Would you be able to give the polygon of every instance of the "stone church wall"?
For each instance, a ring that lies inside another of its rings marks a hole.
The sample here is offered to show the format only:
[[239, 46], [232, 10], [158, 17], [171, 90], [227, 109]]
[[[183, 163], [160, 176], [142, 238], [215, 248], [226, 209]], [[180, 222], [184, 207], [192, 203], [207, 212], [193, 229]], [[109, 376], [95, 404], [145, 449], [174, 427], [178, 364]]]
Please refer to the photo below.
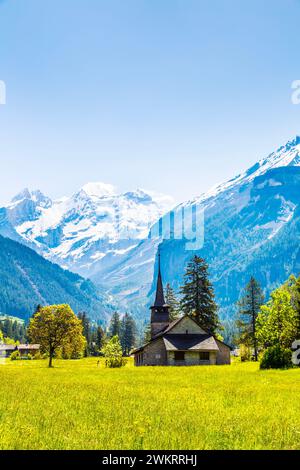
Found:
[[162, 338], [160, 338], [145, 346], [143, 354], [143, 363], [146, 365], [167, 365], [167, 358], [165, 346]]
[[216, 342], [219, 348], [219, 352], [217, 354], [217, 359], [216, 364], [219, 365], [229, 364], [231, 363], [230, 348], [223, 343], [217, 340], [216, 341]]

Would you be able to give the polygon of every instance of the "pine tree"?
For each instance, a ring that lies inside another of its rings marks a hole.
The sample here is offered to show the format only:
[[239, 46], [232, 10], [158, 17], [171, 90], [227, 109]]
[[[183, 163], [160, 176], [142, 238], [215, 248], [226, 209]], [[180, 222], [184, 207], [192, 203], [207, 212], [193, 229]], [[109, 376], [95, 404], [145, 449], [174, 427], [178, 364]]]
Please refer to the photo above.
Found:
[[98, 351], [99, 351], [103, 348], [105, 341], [105, 333], [101, 326], [98, 326], [96, 330], [96, 346]]
[[149, 323], [145, 326], [144, 333], [143, 343], [147, 343], [150, 342], [151, 338], [151, 324]]
[[120, 339], [122, 347], [123, 353], [125, 355], [129, 355], [131, 350], [135, 344], [136, 336], [136, 326], [134, 321], [132, 317], [127, 313], [126, 313], [122, 319], [121, 328], [121, 334]]
[[109, 327], [109, 336], [111, 337], [118, 336], [120, 339], [120, 334], [121, 324], [120, 317], [118, 313], [119, 312], [114, 312], [114, 314], [112, 315]]
[[171, 287], [169, 283], [166, 285], [165, 298], [167, 305], [169, 305], [169, 316], [170, 322], [171, 322], [178, 318], [179, 316], [180, 309], [179, 302], [172, 287]]
[[86, 345], [84, 353], [85, 357], [89, 356], [91, 354], [92, 344], [92, 337], [91, 325], [90, 320], [86, 312], [79, 312], [78, 316], [79, 320], [81, 320], [83, 328], [83, 334], [86, 340]]
[[217, 328], [220, 326], [217, 313], [217, 306], [214, 299], [214, 293], [212, 285], [209, 280], [208, 275], [208, 266], [205, 260], [195, 255], [187, 265], [186, 272], [184, 276], [185, 282], [180, 291], [182, 295], [180, 306], [183, 312], [195, 318], [202, 327], [211, 334], [215, 333]]
[[239, 337], [240, 343], [253, 348], [254, 352], [255, 361], [258, 361], [258, 352], [256, 330], [256, 321], [261, 307], [264, 301], [264, 298], [262, 290], [259, 284], [254, 277], [251, 277], [249, 282], [246, 287], [244, 296], [239, 300], [238, 304], [239, 310], [238, 315], [238, 319], [236, 323], [239, 330]]

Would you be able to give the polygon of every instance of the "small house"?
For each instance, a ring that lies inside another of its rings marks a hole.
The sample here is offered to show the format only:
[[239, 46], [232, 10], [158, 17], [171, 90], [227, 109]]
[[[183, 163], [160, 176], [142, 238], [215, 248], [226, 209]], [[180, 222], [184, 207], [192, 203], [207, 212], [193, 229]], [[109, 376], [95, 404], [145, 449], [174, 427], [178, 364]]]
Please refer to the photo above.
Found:
[[21, 357], [25, 357], [29, 354], [34, 355], [40, 350], [40, 345], [38, 344], [24, 344], [16, 345], [4, 344], [0, 344], [0, 358], [9, 358], [14, 351], [19, 351]]

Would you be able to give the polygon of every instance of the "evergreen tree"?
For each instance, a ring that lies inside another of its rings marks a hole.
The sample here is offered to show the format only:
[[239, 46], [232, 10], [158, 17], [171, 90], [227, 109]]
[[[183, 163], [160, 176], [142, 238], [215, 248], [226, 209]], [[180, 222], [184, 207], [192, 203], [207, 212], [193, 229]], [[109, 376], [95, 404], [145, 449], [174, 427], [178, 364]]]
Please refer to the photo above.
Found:
[[264, 298], [262, 290], [259, 284], [254, 277], [251, 277], [249, 282], [246, 286], [244, 296], [239, 300], [238, 305], [239, 309], [238, 314], [238, 318], [236, 324], [239, 330], [239, 342], [254, 349], [255, 362], [258, 360], [258, 350], [256, 332], [256, 321], [261, 307], [264, 301]]
[[97, 350], [99, 351], [104, 347], [105, 341], [106, 338], [105, 333], [101, 326], [98, 326], [96, 330], [96, 335], [95, 339]]
[[81, 320], [83, 328], [83, 334], [86, 340], [86, 344], [84, 354], [85, 358], [91, 354], [92, 346], [92, 336], [91, 325], [90, 320], [86, 313], [87, 312], [79, 312], [78, 316], [79, 320]]
[[119, 314], [117, 313], [119, 312], [114, 312], [114, 314], [112, 315], [109, 327], [109, 336], [112, 337], [117, 336], [120, 338], [121, 323]]
[[13, 332], [12, 321], [8, 318], [7, 317], [4, 321], [4, 336], [11, 338], [13, 338]]
[[144, 330], [144, 334], [143, 343], [148, 343], [151, 339], [151, 325], [152, 324], [148, 323], [145, 328]]
[[179, 317], [180, 310], [180, 307], [179, 302], [172, 287], [171, 287], [169, 283], [166, 285], [165, 298], [167, 305], [169, 305], [169, 315], [170, 323]]
[[217, 306], [214, 300], [214, 294], [212, 285], [209, 280], [208, 275], [208, 265], [203, 259], [195, 255], [187, 265], [186, 272], [184, 276], [185, 282], [180, 291], [182, 295], [180, 305], [183, 312], [195, 318], [204, 329], [210, 333], [215, 333], [216, 329], [220, 326], [217, 313]]
[[120, 338], [123, 354], [127, 356], [129, 355], [132, 348], [134, 347], [136, 339], [136, 326], [133, 318], [127, 313], [126, 312], [122, 319], [121, 325]]

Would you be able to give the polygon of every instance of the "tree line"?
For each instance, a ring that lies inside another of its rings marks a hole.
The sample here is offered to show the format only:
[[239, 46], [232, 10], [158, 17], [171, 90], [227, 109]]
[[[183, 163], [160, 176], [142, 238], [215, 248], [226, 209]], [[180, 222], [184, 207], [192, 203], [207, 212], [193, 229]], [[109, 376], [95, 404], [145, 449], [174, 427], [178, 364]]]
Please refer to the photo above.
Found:
[[300, 277], [296, 278], [293, 274], [286, 282], [272, 292], [269, 300], [265, 303], [262, 289], [257, 280], [252, 277], [246, 287], [244, 294], [238, 302], [238, 317], [236, 323], [238, 332], [237, 337], [237, 342], [240, 346], [242, 360], [248, 360], [252, 357], [256, 362], [261, 354], [261, 368], [282, 367], [287, 367], [292, 365], [292, 350], [294, 342], [300, 339]]
[[0, 330], [4, 343], [16, 342], [21, 343], [25, 343], [27, 338], [26, 335], [26, 328], [25, 323], [14, 320], [8, 317], [0, 318]]
[[[138, 337], [135, 319], [126, 312], [122, 317], [117, 311], [113, 314], [107, 329], [91, 321], [86, 312], [81, 312], [76, 316], [69, 305], [54, 305], [45, 307], [38, 306], [27, 329], [8, 320], [0, 323], [1, 337], [12, 337], [16, 341], [24, 338], [41, 344], [42, 350], [46, 350], [50, 358], [50, 366], [54, 356], [66, 358], [74, 358], [82, 356], [97, 356], [110, 349], [128, 357], [133, 349], [142, 340]], [[238, 304], [238, 317], [235, 323], [234, 342], [239, 345], [243, 359], [258, 360], [260, 354], [274, 355], [278, 364], [288, 357], [294, 341], [300, 338], [300, 278], [292, 276], [284, 284], [272, 292], [269, 300], [265, 303], [262, 289], [257, 280], [251, 277]], [[207, 332], [221, 339], [222, 329], [212, 284], [209, 279], [208, 266], [205, 260], [196, 255], [187, 264], [183, 284], [180, 289], [179, 297], [168, 283], [165, 292], [165, 301], [169, 305], [170, 321], [176, 320], [180, 315], [187, 314], [194, 318]], [[150, 324], [147, 324], [143, 340], [150, 341]]]

